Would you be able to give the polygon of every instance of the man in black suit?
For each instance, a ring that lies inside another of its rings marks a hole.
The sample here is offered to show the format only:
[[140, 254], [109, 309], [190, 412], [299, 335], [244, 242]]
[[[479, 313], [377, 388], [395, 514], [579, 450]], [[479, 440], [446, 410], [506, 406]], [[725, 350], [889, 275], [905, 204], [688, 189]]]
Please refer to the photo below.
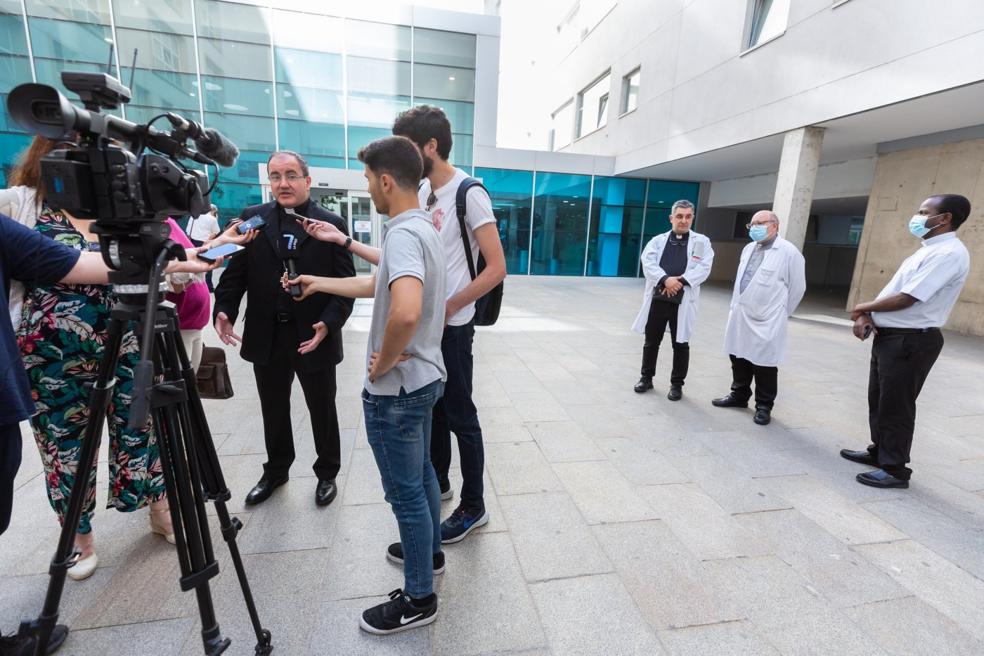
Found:
[[[262, 236], [247, 244], [244, 252], [233, 257], [215, 289], [214, 326], [221, 340], [228, 345], [242, 344], [241, 354], [253, 367], [261, 407], [267, 456], [262, 477], [245, 498], [248, 506], [266, 501], [275, 488], [287, 482], [289, 469], [295, 457], [290, 412], [290, 393], [295, 373], [300, 381], [310, 415], [317, 456], [313, 468], [318, 478], [315, 498], [318, 505], [328, 505], [337, 494], [335, 479], [340, 467], [340, 440], [335, 400], [336, 388], [335, 367], [342, 359], [342, 327], [352, 311], [354, 300], [334, 295], [316, 295], [296, 302], [284, 291], [279, 280], [292, 259], [297, 273], [333, 277], [355, 276], [352, 255], [340, 246], [309, 238], [297, 219], [283, 211], [286, 207], [305, 217], [329, 222], [347, 234], [344, 219], [310, 202], [311, 180], [307, 163], [299, 154], [289, 151], [274, 152], [268, 160], [268, 175], [275, 201], [245, 209], [241, 216], [244, 221], [258, 215], [266, 221]], [[248, 299], [242, 338], [233, 329], [244, 292]]]

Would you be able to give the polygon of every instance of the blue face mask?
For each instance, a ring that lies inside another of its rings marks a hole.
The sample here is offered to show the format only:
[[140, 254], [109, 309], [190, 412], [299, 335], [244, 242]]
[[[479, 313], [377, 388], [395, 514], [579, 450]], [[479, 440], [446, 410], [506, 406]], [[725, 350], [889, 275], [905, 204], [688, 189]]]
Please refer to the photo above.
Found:
[[930, 219], [940, 215], [927, 216], [916, 214], [910, 219], [909, 226], [909, 230], [912, 235], [920, 239], [937, 227], [938, 225], [931, 228], [926, 226], [926, 222]]
[[758, 242], [764, 240], [768, 235], [768, 227], [765, 223], [760, 225], [754, 225], [749, 228], [749, 237], [754, 241]]

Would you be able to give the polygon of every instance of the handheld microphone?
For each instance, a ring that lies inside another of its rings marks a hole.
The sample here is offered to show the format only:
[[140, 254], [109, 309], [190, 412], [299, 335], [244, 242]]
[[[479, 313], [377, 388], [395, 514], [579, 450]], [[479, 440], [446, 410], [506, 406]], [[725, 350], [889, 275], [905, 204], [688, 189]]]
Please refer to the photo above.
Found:
[[220, 166], [229, 167], [234, 165], [240, 150], [229, 140], [213, 128], [204, 128], [196, 122], [169, 111], [166, 115], [168, 119], [176, 129], [185, 133], [193, 140], [200, 153], [213, 160]]
[[[298, 273], [296, 267], [296, 261], [293, 254], [296, 253], [297, 241], [295, 235], [289, 233], [285, 233], [281, 236], [286, 240], [288, 256], [285, 262], [289, 279], [294, 279], [298, 277]], [[299, 284], [291, 284], [289, 293], [292, 298], [296, 298], [300, 296], [302, 292]]]

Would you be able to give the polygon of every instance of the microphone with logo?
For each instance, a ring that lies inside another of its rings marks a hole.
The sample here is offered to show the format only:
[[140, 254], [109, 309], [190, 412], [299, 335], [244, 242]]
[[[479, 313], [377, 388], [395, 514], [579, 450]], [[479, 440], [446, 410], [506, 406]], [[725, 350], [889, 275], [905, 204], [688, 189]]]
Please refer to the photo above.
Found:
[[[281, 236], [285, 239], [287, 246], [287, 257], [285, 261], [285, 265], [288, 274], [288, 278], [292, 280], [298, 277], [295, 255], [297, 248], [297, 239], [295, 235], [289, 233], [285, 233]], [[302, 292], [299, 283], [290, 285], [289, 293], [292, 298], [297, 298], [301, 296]]]

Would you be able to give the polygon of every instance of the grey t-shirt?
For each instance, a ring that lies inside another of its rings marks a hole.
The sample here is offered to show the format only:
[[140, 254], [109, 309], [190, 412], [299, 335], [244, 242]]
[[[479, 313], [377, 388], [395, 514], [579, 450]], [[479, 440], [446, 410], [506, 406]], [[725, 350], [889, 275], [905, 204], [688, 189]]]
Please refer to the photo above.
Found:
[[415, 208], [390, 219], [384, 224], [381, 256], [376, 274], [375, 298], [369, 335], [366, 361], [367, 369], [371, 353], [381, 351], [388, 316], [391, 305], [391, 284], [400, 277], [413, 276], [423, 282], [423, 301], [420, 322], [405, 351], [413, 357], [400, 362], [383, 376], [371, 383], [366, 375], [365, 388], [373, 395], [398, 396], [402, 390], [411, 393], [437, 380], [446, 381], [446, 371], [441, 351], [441, 343], [444, 330], [446, 271], [444, 249], [440, 236], [426, 213]]

